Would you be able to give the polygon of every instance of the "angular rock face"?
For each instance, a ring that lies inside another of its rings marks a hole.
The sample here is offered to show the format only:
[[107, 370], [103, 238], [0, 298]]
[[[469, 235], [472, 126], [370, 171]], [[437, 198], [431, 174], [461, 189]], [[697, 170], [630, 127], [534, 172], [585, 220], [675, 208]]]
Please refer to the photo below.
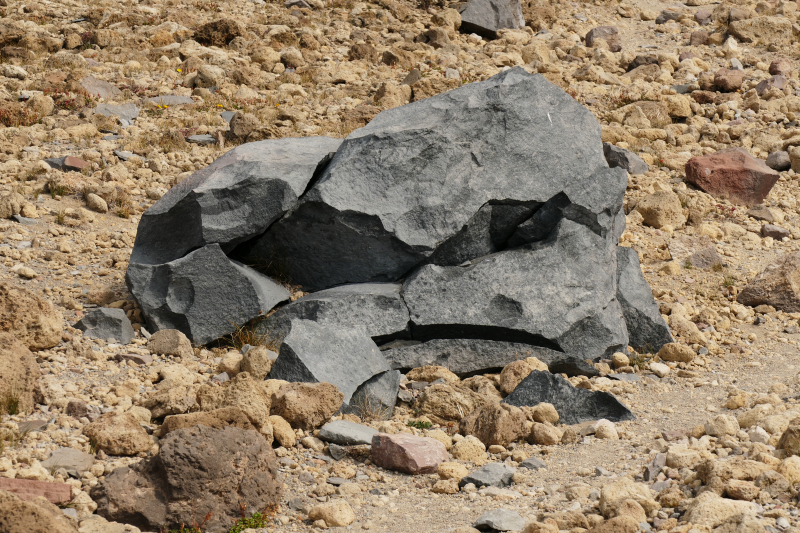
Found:
[[543, 402], [552, 404], [559, 413], [559, 421], [566, 424], [575, 424], [591, 420], [606, 419], [612, 421], [632, 420], [634, 417], [630, 410], [609, 393], [593, 391], [574, 387], [566, 380], [560, 376], [540, 371], [534, 371], [518, 385], [514, 392], [505, 398], [503, 402], [517, 407], [534, 406]]
[[433, 473], [441, 462], [447, 461], [449, 457], [444, 445], [435, 439], [402, 433], [389, 435], [389, 434], [378, 433], [372, 437], [371, 458], [375, 465], [386, 469], [414, 475]]
[[726, 197], [734, 202], [746, 205], [761, 204], [779, 178], [779, 173], [768, 167], [764, 161], [753, 157], [745, 150], [737, 147], [724, 150], [704, 156], [697, 156], [690, 159], [686, 165], [686, 174], [687, 180], [713, 196]]
[[517, 0], [470, 0], [460, 10], [462, 20], [460, 30], [464, 33], [475, 33], [489, 39], [496, 39], [498, 29], [522, 29], [525, 24], [521, 2]]
[[28, 349], [25, 345], [9, 333], [0, 332], [0, 398], [5, 398], [8, 394], [16, 393], [19, 398], [19, 413], [29, 413], [33, 411], [35, 406], [34, 398], [38, 388], [38, 381], [41, 375], [35, 356]]
[[440, 338], [480, 338], [506, 341], [545, 347], [559, 352], [610, 355], [628, 343], [620, 306], [615, 299], [614, 267], [613, 250], [606, 240], [587, 227], [569, 220], [562, 220], [549, 240], [490, 256], [465, 267], [444, 267], [426, 265], [410, 276], [404, 284], [404, 297], [410, 311], [413, 338], [420, 340]]
[[[378, 114], [367, 126], [355, 131], [345, 140], [316, 185], [305, 195], [296, 208], [244, 251], [245, 258], [283, 256], [291, 280], [313, 290], [348, 283], [398, 281], [418, 264], [432, 258], [437, 264], [457, 264], [465, 258], [458, 250], [474, 245], [483, 254], [500, 250], [518, 225], [558, 194], [567, 197], [561, 216], [579, 221], [605, 236], [620, 208], [627, 177], [622, 169], [608, 169], [603, 155], [599, 125], [590, 112], [540, 76], [531, 76], [520, 68], [508, 70], [484, 82], [466, 85], [456, 90]], [[487, 233], [496, 240], [485, 245]], [[451, 239], [459, 241], [457, 246], [447, 242]]]
[[796, 312], [800, 311], [800, 266], [800, 253], [785, 254], [769, 265], [738, 294], [737, 301], [742, 304], [755, 307], [763, 304], [770, 305], [781, 311], [788, 312]]
[[207, 167], [198, 171], [172, 188], [142, 216], [131, 258], [131, 263], [157, 264], [169, 262], [182, 257], [189, 251], [217, 242], [228, 253], [238, 243], [262, 233], [293, 205], [342, 141], [326, 137], [310, 137], [248, 143], [231, 150]]
[[280, 487], [275, 456], [270, 445], [259, 433], [232, 427], [217, 429], [201, 426], [175, 430], [161, 441], [159, 454], [133, 467], [118, 468], [92, 490], [92, 499], [98, 503], [97, 513], [107, 519], [131, 524], [144, 530], [158, 530], [176, 528], [210, 515], [203, 528], [211, 533], [227, 531], [232, 523], [241, 517], [241, 506], [245, 505], [248, 513], [280, 502]]
[[390, 418], [397, 400], [397, 396], [401, 379], [401, 373], [395, 369], [374, 376], [360, 385], [353, 394], [348, 404], [343, 407], [343, 411], [367, 419], [371, 418], [386, 419]]
[[342, 328], [329, 328], [310, 321], [293, 320], [291, 333], [283, 340], [279, 356], [269, 374], [269, 379], [278, 379], [290, 382], [327, 382], [336, 386], [344, 395], [344, 402], [349, 403], [353, 394], [360, 385], [377, 374], [391, 370], [375, 344], [371, 339], [358, 330]]
[[107, 340], [112, 338], [117, 342], [124, 344], [130, 343], [134, 335], [134, 332], [130, 322], [125, 313], [122, 309], [110, 308], [99, 308], [89, 312], [80, 320], [75, 324], [75, 328], [83, 331], [85, 336]]
[[196, 344], [204, 344], [220, 337], [233, 330], [236, 325], [242, 325], [260, 314], [265, 313], [281, 301], [288, 300], [290, 295], [284, 288], [267, 277], [248, 267], [230, 259], [223, 252], [219, 244], [211, 244], [173, 261], [158, 265], [131, 263], [126, 275], [126, 280], [149, 322], [157, 329], [178, 329]]
[[0, 283], [0, 330], [11, 333], [31, 350], [36, 350], [53, 347], [60, 342], [63, 329], [63, 317], [48, 301], [25, 289], [11, 286], [5, 283]]
[[639, 260], [637, 252], [631, 248], [617, 247], [617, 299], [621, 305], [629, 336], [629, 345], [637, 349], [648, 348], [655, 354], [664, 344], [673, 342], [671, 334], [661, 315], [658, 307], [653, 300], [651, 289], [643, 277], [639, 264]]

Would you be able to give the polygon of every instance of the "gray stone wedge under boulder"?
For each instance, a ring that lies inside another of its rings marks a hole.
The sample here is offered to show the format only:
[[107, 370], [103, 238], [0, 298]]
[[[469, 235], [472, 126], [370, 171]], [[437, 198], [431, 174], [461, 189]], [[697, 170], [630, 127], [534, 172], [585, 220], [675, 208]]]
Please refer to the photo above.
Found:
[[125, 313], [122, 309], [112, 308], [99, 308], [88, 311], [86, 315], [74, 325], [75, 328], [81, 330], [85, 336], [109, 341], [111, 339], [121, 344], [129, 344], [133, 338], [135, 334], [131, 324]]
[[567, 200], [557, 215], [576, 220], [604, 236], [612, 229], [628, 181], [623, 169], [609, 169], [603, 154], [599, 124], [588, 110], [543, 77], [516, 67], [486, 80], [378, 114], [367, 126], [349, 134], [318, 181], [300, 201], [296, 207], [262, 236], [241, 247], [246, 262], [279, 255], [286, 262], [288, 278], [311, 291], [348, 283], [391, 282], [401, 279], [417, 266], [434, 259], [438, 264], [453, 264], [504, 248], [517, 226], [556, 196], [563, 195]]
[[617, 247], [617, 299], [621, 305], [629, 336], [629, 345], [638, 350], [646, 350], [652, 353], [657, 353], [664, 344], [673, 342], [672, 336], [653, 298], [651, 290], [642, 274], [637, 252], [631, 248]]
[[228, 334], [257, 316], [264, 314], [280, 302], [288, 300], [291, 296], [283, 287], [255, 270], [230, 259], [223, 252], [219, 244], [211, 244], [190, 253], [184, 257], [167, 263], [154, 265], [131, 263], [127, 272], [126, 280], [148, 321], [155, 330], [170, 329], [181, 330], [194, 344], [204, 344]]
[[284, 306], [258, 325], [259, 330], [275, 338], [284, 338], [290, 333], [292, 319], [310, 320], [322, 326], [353, 328], [361, 328], [379, 344], [395, 338], [410, 338], [408, 327], [408, 310], [400, 295], [401, 283], [366, 283], [363, 284], [346, 285], [312, 293]]
[[187, 252], [212, 243], [218, 243], [225, 252], [230, 252], [236, 244], [261, 234], [274, 222], [293, 206], [341, 143], [341, 140], [325, 137], [290, 138], [244, 144], [228, 152], [207, 167], [194, 173], [171, 189], [142, 216], [131, 256], [131, 263], [155, 264], [168, 262], [184, 256]]
[[503, 402], [517, 407], [534, 406], [543, 402], [552, 404], [556, 409], [559, 415], [559, 422], [570, 425], [593, 420], [606, 419], [614, 422], [634, 419], [633, 413], [610, 393], [589, 390], [572, 386], [567, 380], [560, 376], [545, 372], [533, 370]]
[[341, 408], [344, 412], [356, 415], [363, 419], [387, 419], [391, 418], [399, 390], [402, 374], [396, 370], [390, 370], [374, 376], [360, 385], [352, 396], [350, 401]]
[[283, 339], [279, 355], [268, 375], [269, 379], [279, 379], [291, 382], [304, 382], [308, 383], [327, 382], [335, 385], [344, 396], [344, 402], [348, 403], [358, 387], [377, 374], [391, 370], [375, 343], [361, 330], [355, 329], [327, 327], [308, 320], [293, 320], [290, 335]]
[[459, 9], [462, 19], [460, 31], [467, 34], [475, 33], [489, 39], [496, 39], [498, 30], [505, 29], [523, 29], [525, 24], [522, 8], [520, 0], [470, 0]]

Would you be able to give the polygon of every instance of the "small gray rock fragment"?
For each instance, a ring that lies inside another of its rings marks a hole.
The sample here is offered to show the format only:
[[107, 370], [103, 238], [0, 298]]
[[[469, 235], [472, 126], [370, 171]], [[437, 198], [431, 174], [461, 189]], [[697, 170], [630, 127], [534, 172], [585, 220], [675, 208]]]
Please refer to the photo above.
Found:
[[58, 448], [52, 452], [48, 458], [40, 464], [49, 471], [63, 468], [73, 477], [78, 478], [93, 465], [95, 459], [93, 456], [79, 450], [71, 448]]
[[337, 420], [325, 424], [319, 431], [319, 438], [324, 441], [334, 443], [340, 445], [370, 445], [372, 442], [372, 436], [378, 432], [370, 427], [344, 420]]
[[115, 115], [122, 120], [132, 121], [134, 119], [138, 117], [140, 109], [134, 104], [124, 104], [120, 105], [108, 104], [100, 104], [95, 108], [94, 113], [102, 115], [107, 117]]
[[520, 463], [520, 467], [529, 469], [533, 470], [537, 470], [547, 468], [547, 466], [545, 462], [535, 457], [531, 457]]
[[482, 531], [520, 531], [525, 527], [526, 523], [525, 519], [520, 516], [517, 512], [504, 509], [497, 509], [486, 512], [482, 515], [473, 523], [473, 527]]
[[459, 483], [460, 488], [470, 483], [474, 484], [477, 489], [486, 486], [493, 486], [502, 488], [511, 484], [513, 475], [517, 471], [513, 468], [503, 463], [490, 463], [465, 476]]
[[777, 151], [772, 153], [767, 157], [766, 162], [767, 166], [777, 171], [785, 171], [791, 169], [791, 162], [787, 151]]
[[624, 168], [630, 175], [638, 175], [643, 174], [649, 171], [649, 167], [645, 161], [631, 151], [621, 148], [609, 143], [604, 142], [603, 147], [606, 160], [611, 168], [618, 167]]
[[122, 309], [108, 308], [98, 308], [90, 311], [80, 320], [73, 326], [83, 332], [85, 336], [107, 340], [112, 338], [121, 344], [129, 344], [133, 338], [135, 334], [131, 324], [125, 313]]
[[474, 33], [488, 39], [497, 39], [499, 29], [520, 29], [524, 27], [525, 23], [520, 0], [470, 0], [459, 9], [462, 19], [460, 30], [463, 33], [470, 34]]

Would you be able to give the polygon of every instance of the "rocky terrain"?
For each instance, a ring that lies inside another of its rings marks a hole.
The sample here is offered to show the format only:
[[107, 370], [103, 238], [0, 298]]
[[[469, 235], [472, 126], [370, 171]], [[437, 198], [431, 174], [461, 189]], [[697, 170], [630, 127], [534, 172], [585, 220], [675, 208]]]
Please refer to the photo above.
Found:
[[[800, 154], [796, 2], [527, 2], [471, 3], [319, 0], [96, 3], [0, 0], [0, 334], [0, 531], [116, 532], [177, 531], [449, 531], [756, 533], [800, 531], [797, 494], [800, 481], [800, 288], [800, 214], [796, 201]], [[397, 188], [423, 182], [412, 197], [421, 205], [445, 205], [446, 218], [431, 210], [410, 222], [375, 198], [409, 199]], [[418, 162], [452, 161], [466, 135], [473, 142], [471, 155], [438, 173]], [[520, 249], [546, 267], [525, 279], [513, 265]], [[491, 84], [527, 86], [516, 99], [497, 95]], [[476, 185], [483, 163], [494, 168], [495, 189]], [[273, 189], [248, 189], [247, 173], [270, 177]], [[529, 168], [545, 169], [553, 184], [529, 183]], [[496, 314], [475, 314], [477, 295], [495, 303]], [[309, 214], [309, 203], [331, 215], [325, 224]], [[325, 365], [330, 352], [351, 366]], [[531, 305], [548, 313], [510, 315]]]

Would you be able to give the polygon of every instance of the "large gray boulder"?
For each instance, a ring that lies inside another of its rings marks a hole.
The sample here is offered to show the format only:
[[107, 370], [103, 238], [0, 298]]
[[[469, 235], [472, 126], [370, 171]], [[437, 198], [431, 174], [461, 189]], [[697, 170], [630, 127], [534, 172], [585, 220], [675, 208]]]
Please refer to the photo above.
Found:
[[422, 341], [446, 338], [469, 338], [511, 342], [546, 348], [571, 355], [580, 360], [609, 355], [626, 347], [628, 340], [621, 309], [616, 299], [616, 267], [615, 254], [607, 239], [596, 234], [588, 227], [563, 218], [547, 240], [489, 256], [464, 267], [443, 267], [426, 264], [404, 282], [403, 293], [410, 312], [413, 339]]
[[239, 243], [261, 234], [274, 222], [293, 206], [340, 145], [342, 140], [326, 137], [288, 138], [244, 144], [228, 152], [207, 167], [196, 172], [173, 187], [141, 217], [130, 263], [158, 264], [168, 262], [184, 256], [188, 251], [216, 242], [228, 253]]
[[638, 254], [635, 250], [625, 247], [617, 247], [617, 299], [621, 305], [629, 337], [629, 345], [638, 350], [646, 350], [652, 353], [657, 353], [664, 344], [674, 342], [668, 327], [663, 319], [658, 306], [655, 302], [650, 288], [643, 276], [641, 271]]
[[327, 382], [335, 385], [344, 396], [344, 403], [348, 403], [359, 386], [376, 375], [391, 370], [377, 346], [362, 330], [337, 327], [329, 327], [305, 320], [293, 320], [290, 335], [283, 339], [279, 355], [268, 376], [271, 379], [279, 379], [291, 382]]
[[605, 419], [615, 421], [633, 420], [634, 416], [630, 410], [609, 393], [573, 387], [564, 377], [547, 372], [537, 371], [532, 371], [502, 403], [520, 407], [529, 406], [533, 407], [542, 402], [550, 403], [555, 407], [559, 415], [559, 422], [570, 425], [592, 420]]
[[470, 0], [460, 8], [462, 20], [460, 31], [467, 34], [475, 33], [489, 39], [496, 39], [498, 30], [505, 29], [520, 29], [524, 27], [525, 23], [520, 0]]
[[362, 328], [376, 343], [380, 344], [396, 338], [409, 338], [408, 324], [409, 320], [408, 310], [400, 295], [401, 283], [366, 283], [360, 284], [346, 285], [312, 293], [282, 307], [258, 325], [259, 329], [275, 338], [284, 338], [290, 333], [292, 321], [297, 319], [313, 321], [322, 326], [350, 328]]
[[168, 329], [180, 329], [194, 344], [204, 344], [230, 333], [253, 318], [265, 313], [281, 302], [290, 299], [290, 294], [283, 287], [255, 270], [230, 259], [223, 252], [219, 244], [210, 244], [173, 261], [157, 265], [131, 263], [127, 271], [126, 280], [137, 300], [151, 328], [155, 330]]
[[[350, 133], [316, 183], [289, 213], [262, 236], [240, 247], [246, 263], [280, 256], [287, 266], [287, 277], [311, 291], [348, 283], [395, 282], [424, 262], [453, 265], [507, 248], [518, 227], [530, 219], [533, 226], [514, 238], [514, 246], [546, 238], [561, 217], [577, 221], [605, 238], [611, 234], [627, 183], [627, 175], [623, 169], [609, 169], [603, 154], [599, 123], [589, 111], [544, 78], [515, 67], [483, 82], [468, 84], [444, 94], [380, 113], [365, 127]], [[548, 216], [536, 218], [536, 213], [547, 204]]]
[[407, 370], [427, 365], [442, 366], [459, 375], [465, 376], [488, 370], [498, 370], [517, 360], [534, 357], [546, 363], [552, 372], [573, 375], [596, 376], [598, 372], [595, 367], [578, 358], [549, 348], [527, 344], [479, 339], [434, 339], [426, 342], [412, 341], [398, 341], [382, 346], [383, 354], [393, 369]]

